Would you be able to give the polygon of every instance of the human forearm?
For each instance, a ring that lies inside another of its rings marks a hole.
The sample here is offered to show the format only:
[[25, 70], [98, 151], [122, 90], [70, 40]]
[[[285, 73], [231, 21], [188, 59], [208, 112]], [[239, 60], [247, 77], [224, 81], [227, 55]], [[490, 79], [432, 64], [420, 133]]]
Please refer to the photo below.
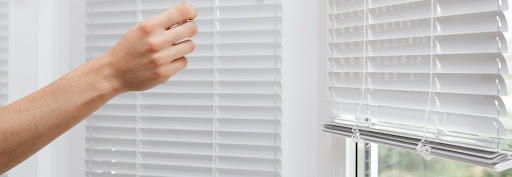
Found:
[[108, 73], [111, 73], [105, 63], [99, 58], [88, 63], [63, 77], [33, 94], [14, 103], [0, 110], [0, 152], [0, 173], [1, 173], [11, 168], [30, 156], [84, 119], [89, 115], [115, 96], [123, 92]]
[[93, 60], [69, 73], [53, 83], [33, 94], [6, 107], [0, 109], [0, 174], [18, 164], [84, 119], [108, 101], [117, 95], [125, 92], [146, 90], [154, 87], [166, 81], [172, 76], [186, 67], [187, 63], [185, 56], [193, 51], [195, 47], [194, 43], [188, 40], [181, 42], [184, 38], [193, 36], [197, 34], [197, 27], [192, 21], [197, 15], [197, 10], [191, 5], [180, 4], [180, 5], [161, 14], [151, 18], [131, 28], [106, 54]]

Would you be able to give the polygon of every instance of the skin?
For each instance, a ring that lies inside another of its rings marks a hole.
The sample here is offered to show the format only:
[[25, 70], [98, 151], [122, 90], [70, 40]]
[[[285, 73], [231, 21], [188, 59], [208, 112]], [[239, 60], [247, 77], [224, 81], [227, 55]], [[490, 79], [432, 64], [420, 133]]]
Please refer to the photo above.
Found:
[[[197, 26], [191, 21], [198, 15], [195, 7], [189, 4], [181, 4], [140, 24], [131, 28], [107, 53], [87, 63], [40, 90], [12, 104], [0, 109], [0, 174], [4, 173], [32, 155], [83, 120], [111, 99], [120, 94], [132, 91], [142, 91], [150, 89], [165, 82], [171, 77], [186, 67], [188, 61], [184, 56], [190, 53], [196, 48], [192, 41], [177, 42], [197, 34]], [[179, 23], [177, 27], [169, 28]]]

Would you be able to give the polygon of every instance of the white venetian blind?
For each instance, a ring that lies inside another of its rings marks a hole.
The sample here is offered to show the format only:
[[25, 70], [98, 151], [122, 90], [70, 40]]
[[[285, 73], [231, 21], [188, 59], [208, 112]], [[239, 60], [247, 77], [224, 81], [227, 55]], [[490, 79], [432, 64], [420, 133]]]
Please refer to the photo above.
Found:
[[9, 41], [8, 30], [8, 24], [9, 20], [8, 15], [9, 9], [9, 5], [7, 0], [0, 0], [0, 107], [5, 106], [7, 103], [8, 71], [8, 45]]
[[[187, 56], [189, 63], [187, 68], [162, 85], [148, 91], [122, 95], [112, 100], [91, 116], [87, 122], [87, 176], [126, 176], [241, 177], [280, 177], [281, 135], [281, 91], [281, 55], [281, 5], [280, 0], [192, 0], [192, 4], [198, 8], [199, 16], [193, 21], [199, 26], [199, 33], [193, 39], [196, 44], [196, 51]], [[180, 0], [87, 0], [87, 53], [89, 59], [99, 56], [108, 50], [131, 26], [178, 4]]]
[[[8, 15], [9, 11], [9, 4], [8, 0], [0, 0], [0, 108], [7, 105], [7, 96], [8, 78], [8, 51], [9, 35], [8, 31], [9, 17]], [[0, 177], [6, 177], [9, 175], [6, 173], [4, 174], [0, 174]]]
[[512, 104], [509, 94], [512, 86], [509, 64], [508, 45], [507, 0], [329, 0], [329, 43], [331, 54], [328, 60], [328, 84], [326, 89], [331, 94], [328, 102], [332, 104], [328, 114], [333, 121], [324, 123], [324, 131], [330, 132], [353, 138], [357, 141], [362, 140], [419, 152], [427, 158], [434, 156], [441, 157], [500, 170], [512, 167], [509, 155], [512, 149], [511, 136], [512, 123], [509, 111]]

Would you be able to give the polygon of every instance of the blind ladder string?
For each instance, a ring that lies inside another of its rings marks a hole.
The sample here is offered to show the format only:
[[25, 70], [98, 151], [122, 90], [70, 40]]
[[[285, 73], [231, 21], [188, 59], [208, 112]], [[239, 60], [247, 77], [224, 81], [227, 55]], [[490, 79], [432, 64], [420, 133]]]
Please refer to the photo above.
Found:
[[[499, 146], [501, 142], [500, 136], [499, 133], [499, 128], [497, 123], [495, 122], [497, 121], [493, 121], [493, 125], [495, 126], [496, 130], [496, 152], [499, 152]], [[499, 105], [499, 100], [494, 100], [494, 101], [496, 108], [496, 119], [498, 120], [500, 119], [500, 115], [501, 109]], [[501, 74], [502, 64], [501, 66], [501, 62], [498, 57], [497, 60], [497, 73], [500, 74]], [[501, 20], [499, 16], [496, 16], [496, 18], [498, 25], [498, 31], [502, 31], [502, 24]], [[496, 79], [497, 90], [496, 95], [498, 95], [499, 96], [501, 92], [501, 86], [498, 79]], [[498, 36], [496, 39], [498, 44], [497, 46], [499, 53], [502, 53], [501, 46], [502, 48], [501, 41]], [[502, 0], [499, 0], [498, 7], [498, 9], [502, 9]]]
[[[364, 88], [364, 94], [366, 95], [367, 103], [364, 107], [367, 114], [367, 118], [365, 120], [365, 124], [366, 122], [368, 127], [369, 127], [373, 126], [372, 121], [373, 116], [372, 111], [369, 106], [373, 106], [373, 102], [372, 98], [371, 93], [373, 86], [371, 78], [369, 74], [372, 69], [372, 63], [370, 59], [368, 59], [368, 56], [372, 56], [373, 52], [371, 44], [367, 43], [364, 48], [367, 49], [365, 53], [366, 56], [364, 61], [365, 63], [365, 77], [367, 84]], [[366, 28], [365, 33], [367, 36], [365, 40], [371, 40], [373, 39], [372, 34], [372, 29], [370, 28]], [[367, 19], [365, 20], [368, 20], [367, 24], [369, 24], [373, 22], [372, 17], [372, 15], [368, 13], [367, 15]], [[368, 0], [368, 8], [372, 7], [372, 0]], [[376, 107], [375, 105], [377, 112], [379, 108], [377, 104], [377, 106]], [[370, 145], [369, 143], [368, 146]]]
[[424, 158], [425, 159], [431, 159], [430, 153], [431, 151], [431, 146], [425, 143], [428, 143], [426, 139], [427, 137], [427, 132], [428, 116], [432, 113], [430, 112], [431, 106], [431, 102], [433, 95], [433, 81], [434, 75], [433, 71], [434, 67], [434, 39], [435, 41], [434, 34], [434, 20], [435, 20], [434, 16], [435, 10], [434, 8], [435, 4], [435, 0], [431, 0], [431, 26], [430, 43], [430, 66], [429, 93], [427, 103], [427, 107], [424, 116], [424, 126], [422, 138], [420, 142], [418, 144], [416, 148], [417, 152], [421, 154]]
[[[498, 125], [495, 120], [494, 122], [493, 120], [493, 124], [496, 128], [496, 152], [499, 152], [500, 150], [501, 139], [500, 137]], [[493, 102], [495, 102], [497, 114], [496, 115], [496, 119], [498, 120], [500, 119], [500, 115], [501, 109], [499, 105], [499, 101], [497, 99]], [[498, 25], [498, 31], [503, 31], [503, 26], [502, 20], [500, 16], [496, 16], [496, 18]], [[497, 60], [497, 68], [498, 72], [496, 73], [501, 74], [502, 72], [502, 66], [501, 62], [498, 57]], [[503, 53], [501, 41], [499, 37], [497, 37], [498, 49], [499, 53]], [[499, 96], [502, 88], [498, 80], [496, 80], [497, 88], [497, 95]], [[498, 6], [498, 10], [499, 9], [503, 11], [503, 1], [499, 0]], [[503, 20], [506, 21], [506, 20], [507, 19]]]
[[[86, 148], [90, 148], [94, 147], [93, 142], [89, 137], [91, 132], [90, 131], [86, 131]], [[92, 161], [88, 160], [90, 161], [86, 161], [86, 165], [87, 165], [86, 169], [87, 171], [91, 169], [92, 165]], [[90, 115], [92, 116], [86, 119], [87, 125], [91, 123], [93, 118], [96, 116], [92, 115]], [[91, 159], [92, 159], [92, 155], [90, 152], [86, 151], [86, 158]], [[92, 177], [94, 172], [90, 172], [85, 174], [88, 177]], [[111, 173], [111, 171], [105, 170], [104, 170], [100, 172], [103, 173]], [[86, 10], [88, 12], [90, 11], [90, 7], [87, 7]], [[90, 18], [87, 18], [87, 23], [91, 22], [90, 21]], [[0, 18], [0, 23], [1, 25], [2, 18]], [[113, 151], [114, 150], [113, 148], [109, 149], [109, 150]], [[0, 10], [1, 12], [1, 7]], [[93, 132], [92, 134], [94, 134]], [[88, 59], [87, 60], [88, 62]]]
[[[136, 94], [136, 143], [136, 172], [135, 177], [139, 177], [141, 172], [140, 165], [140, 158], [141, 160], [140, 153], [140, 138], [141, 134], [140, 129], [140, 117], [141, 111], [142, 113], [140, 102], [141, 104], [142, 98], [141, 92], [137, 91]], [[142, 4], [141, 0], [136, 0], [136, 14], [137, 12], [136, 21], [139, 25], [142, 21]]]
[[[2, 107], [4, 103], [3, 104], [3, 99], [5, 99], [1, 96], [3, 96], [4, 89], [3, 91], [4, 85], [4, 84], [2, 80], [0, 80], [0, 107]], [[0, 25], [4, 24], [3, 23], [3, 19], [0, 15]], [[2, 14], [4, 10], [4, 8], [2, 7], [0, 7], [0, 14]], [[0, 41], [0, 47], [1, 49], [4, 45], [2, 41]], [[0, 29], [0, 36], [4, 35], [3, 34], [3, 30]], [[0, 63], [0, 68], [4, 67], [2, 63]], [[3, 60], [3, 56], [0, 56], [0, 61]], [[0, 78], [4, 77], [2, 76], [4, 75], [0, 74]], [[0, 1], [0, 3], [3, 3], [3, 1]]]
[[277, 77], [278, 67], [278, 40], [277, 38], [279, 34], [277, 23], [279, 22], [278, 17], [278, 7], [280, 8], [282, 6], [278, 6], [278, 2], [283, 0], [275, 0], [273, 1], [274, 5], [274, 58], [274, 75], [273, 73], [274, 79], [274, 148], [273, 146], [274, 152], [274, 177], [279, 177], [278, 166], [278, 157], [279, 153], [277, 148], [279, 143], [277, 135], [278, 131], [278, 125], [279, 127], [278, 121], [279, 117], [278, 116], [278, 81]]
[[213, 0], [213, 36], [213, 92], [213, 117], [212, 121], [213, 125], [212, 148], [212, 171], [213, 177], [217, 177], [217, 170], [218, 160], [217, 156], [218, 148], [216, 143], [217, 141], [217, 112], [218, 114], [217, 105], [217, 94], [218, 90], [217, 79], [218, 75], [217, 74], [218, 56], [217, 58], [218, 53], [217, 42], [218, 34], [217, 34], [219, 29], [218, 18], [219, 12], [218, 5], [219, 1], [217, 0]]
[[360, 115], [363, 102], [366, 89], [366, 62], [366, 56], [367, 36], [366, 32], [367, 26], [367, 0], [363, 0], [363, 24], [364, 22], [363, 29], [363, 34], [364, 38], [363, 41], [363, 66], [362, 81], [361, 96], [358, 108], [355, 119], [356, 119], [356, 122], [352, 130], [353, 134], [352, 138], [353, 142], [357, 142], [355, 143], [361, 142], [360, 133], [358, 129], [358, 127], [360, 123]]
[[[7, 103], [5, 103], [3, 102], [3, 99], [6, 99], [2, 97], [5, 90], [4, 89], [5, 85], [3, 81], [1, 79], [0, 82], [0, 107]], [[0, 43], [0, 48], [5, 47], [3, 42], [1, 40]], [[0, 7], [0, 13], [1, 15], [4, 11], [4, 8], [2, 7]], [[3, 17], [0, 17], [0, 25], [4, 24], [3, 23]], [[0, 29], [0, 36], [3, 36], [4, 31]], [[4, 67], [2, 63], [0, 62], [0, 69]], [[3, 56], [0, 56], [0, 61], [2, 61], [3, 60]], [[4, 75], [0, 74], [0, 78], [4, 77], [2, 76]], [[0, 0], [0, 3], [6, 3], [4, 2]]]
[[[331, 12], [333, 15], [336, 11], [336, 3], [337, 5], [338, 0], [334, 0], [331, 2], [327, 2], [327, 4], [332, 3], [330, 4], [332, 12]], [[331, 153], [334, 154], [334, 149], [339, 148], [334, 144], [336, 143], [331, 143]], [[334, 28], [335, 30], [337, 26], [336, 24], [336, 20], [331, 20], [333, 29]], [[331, 168], [331, 175], [334, 176], [335, 176], [336, 172], [335, 168]], [[333, 167], [335, 163], [336, 164], [335, 158], [331, 158], [331, 163]], [[343, 110], [343, 103], [341, 103], [340, 106], [340, 114], [342, 114]], [[335, 35], [331, 36], [330, 36], [333, 41], [336, 41], [335, 33], [331, 33]], [[332, 52], [332, 56], [335, 56], [336, 54], [335, 50], [333, 47], [332, 49], [330, 49], [334, 51], [330, 51]], [[332, 141], [334, 142], [336, 137], [337, 136], [331, 136]], [[325, 65], [326, 65], [326, 68], [330, 68], [329, 67], [328, 61]], [[329, 85], [326, 81], [326, 85], [328, 89]], [[334, 96], [335, 95], [331, 94], [331, 97], [334, 98]], [[328, 77], [329, 77], [328, 73], [327, 76]]]

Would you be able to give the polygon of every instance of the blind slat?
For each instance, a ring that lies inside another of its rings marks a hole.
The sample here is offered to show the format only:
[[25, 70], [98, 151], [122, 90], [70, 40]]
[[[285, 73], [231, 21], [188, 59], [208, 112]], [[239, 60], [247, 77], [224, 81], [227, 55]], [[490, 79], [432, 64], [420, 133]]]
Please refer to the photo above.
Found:
[[[364, 62], [365, 59], [372, 64], [370, 72], [393, 73], [430, 73], [431, 71], [430, 65], [431, 59], [431, 55], [411, 55], [407, 56], [389, 56], [365, 57], [333, 57], [329, 58], [329, 62], [333, 69], [333, 71], [340, 72], [363, 72]], [[495, 53], [485, 53], [481, 54], [463, 54], [441, 55], [434, 55], [435, 58], [434, 73], [446, 74], [450, 73], [483, 74], [507, 74], [509, 69], [507, 63], [503, 54]]]
[[[507, 90], [499, 88], [506, 88], [505, 82], [502, 75], [492, 74], [435, 74], [432, 91], [437, 92], [468, 94], [499, 95], [505, 95]], [[431, 91], [430, 86], [430, 74], [424, 73], [367, 73], [366, 76], [371, 82], [371, 87], [367, 88], [377, 89], [398, 90], [423, 91], [427, 92]], [[363, 75], [360, 73], [350, 73], [330, 72], [329, 76], [336, 87], [362, 88], [363, 84]]]
[[[492, 117], [493, 116], [505, 116], [506, 112], [499, 109], [506, 110], [504, 104], [499, 97], [495, 96], [461, 94], [445, 93], [435, 93], [436, 99], [435, 101], [431, 103], [430, 110], [435, 111], [441, 111], [451, 113], [458, 113], [472, 115], [480, 115]], [[380, 106], [389, 106], [416, 109], [426, 110], [429, 103], [422, 101], [429, 98], [429, 92], [400, 91], [384, 90], [371, 90], [372, 99], [371, 102], [363, 99], [363, 104], [374, 104]], [[362, 93], [361, 89], [331, 89], [334, 100], [341, 102], [352, 103], [360, 103]]]
[[[435, 22], [435, 29], [434, 34], [437, 36], [460, 34], [479, 33], [487, 32], [502, 31], [508, 30], [508, 25], [505, 16], [502, 11], [492, 11], [489, 12], [469, 14], [434, 18]], [[366, 28], [372, 31], [371, 36], [366, 36], [372, 40], [381, 39], [402, 38], [426, 36], [430, 36], [431, 30], [430, 26], [432, 22], [430, 18], [426, 18], [424, 19], [418, 19], [384, 23], [366, 25]], [[329, 30], [332, 36], [338, 41], [362, 41], [364, 37], [363, 33], [364, 25], [359, 26], [336, 28], [332, 28]]]
[[[436, 116], [441, 123], [437, 126], [431, 121], [428, 122], [426, 126], [430, 128], [441, 128], [450, 132], [462, 133], [476, 135], [494, 136], [498, 135], [502, 136], [506, 135], [506, 130], [504, 126], [498, 118], [489, 116], [483, 116], [453, 113], [442, 111], [433, 110], [429, 113]], [[417, 109], [370, 104], [365, 104], [363, 109], [359, 112], [359, 116], [366, 117], [371, 117], [371, 121], [375, 121], [381, 124], [393, 124], [399, 126], [408, 126], [422, 132], [424, 125], [425, 127], [424, 119], [426, 108], [421, 109]], [[343, 103], [342, 105], [334, 104], [333, 107], [332, 115], [335, 116], [342, 114], [346, 116], [357, 116], [359, 104], [357, 103]], [[333, 117], [336, 119], [345, 119], [341, 117]]]
[[[367, 8], [368, 15], [373, 17], [369, 23], [369, 24], [390, 22], [395, 21], [402, 21], [406, 20], [430, 18], [432, 16], [431, 9], [431, 1], [425, 0], [420, 0], [411, 2], [398, 4], [387, 6], [371, 8]], [[507, 10], [507, 2], [502, 0], [503, 4], [500, 6], [500, 1], [490, 0], [470, 0], [466, 1], [454, 0], [441, 0], [436, 2], [436, 12], [433, 17], [438, 17], [458, 15], [494, 11]], [[338, 21], [337, 24], [348, 25], [348, 26], [363, 25], [363, 3], [358, 6], [360, 10], [338, 13], [334, 13], [330, 15], [330, 19], [334, 19], [345, 20], [343, 21]]]

